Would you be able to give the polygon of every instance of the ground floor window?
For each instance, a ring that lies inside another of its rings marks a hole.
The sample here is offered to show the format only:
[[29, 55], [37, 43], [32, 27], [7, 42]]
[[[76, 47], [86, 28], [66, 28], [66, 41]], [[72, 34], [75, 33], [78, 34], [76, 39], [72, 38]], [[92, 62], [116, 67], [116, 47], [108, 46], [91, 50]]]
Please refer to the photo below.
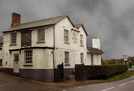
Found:
[[0, 59], [0, 66], [2, 66], [2, 59]]
[[25, 53], [25, 64], [31, 65], [33, 62], [32, 57], [33, 53], [32, 50], [26, 50]]
[[80, 54], [81, 63], [84, 63], [84, 55], [85, 54], [81, 53]]
[[69, 62], [69, 52], [66, 51], [65, 54], [65, 66], [69, 66], [70, 65]]

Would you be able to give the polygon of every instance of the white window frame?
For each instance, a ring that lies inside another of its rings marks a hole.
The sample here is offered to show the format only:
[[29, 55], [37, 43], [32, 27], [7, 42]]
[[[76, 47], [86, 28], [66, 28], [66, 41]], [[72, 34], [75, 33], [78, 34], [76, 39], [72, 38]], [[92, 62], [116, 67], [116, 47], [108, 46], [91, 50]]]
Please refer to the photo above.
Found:
[[41, 29], [37, 30], [38, 32], [38, 37], [37, 35], [38, 38], [38, 42], [45, 42], [45, 29]]
[[81, 63], [84, 63], [84, 53], [80, 53], [80, 57]]
[[64, 29], [64, 43], [69, 43], [69, 30]]
[[65, 62], [65, 66], [70, 66], [70, 63], [69, 59], [70, 61], [70, 56], [68, 51], [65, 51], [65, 60], [64, 58]]
[[83, 36], [84, 35], [80, 34], [80, 46], [84, 47], [83, 46]]
[[[24, 54], [25, 56], [24, 55], [25, 59], [24, 57], [25, 63], [24, 61], [25, 65], [33, 65], [33, 50], [25, 50], [24, 52], [25, 52]], [[29, 51], [29, 55], [28, 53]]]
[[17, 42], [17, 33], [15, 32], [13, 33], [11, 33], [11, 44], [16, 44]]

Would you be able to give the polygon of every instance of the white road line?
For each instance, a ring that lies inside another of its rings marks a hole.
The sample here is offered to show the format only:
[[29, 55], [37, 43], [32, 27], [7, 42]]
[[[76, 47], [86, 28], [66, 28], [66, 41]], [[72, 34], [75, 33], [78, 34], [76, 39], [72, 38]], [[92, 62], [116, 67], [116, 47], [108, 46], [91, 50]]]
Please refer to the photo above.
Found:
[[132, 81], [128, 82], [130, 83], [133, 83], [134, 81], [134, 80]]
[[82, 87], [77, 87], [74, 89], [80, 89], [84, 87]]
[[119, 86], [123, 86], [127, 84], [128, 83], [122, 83], [124, 84], [120, 84]]
[[107, 91], [112, 89], [116, 87], [112, 87], [108, 88], [101, 91]]

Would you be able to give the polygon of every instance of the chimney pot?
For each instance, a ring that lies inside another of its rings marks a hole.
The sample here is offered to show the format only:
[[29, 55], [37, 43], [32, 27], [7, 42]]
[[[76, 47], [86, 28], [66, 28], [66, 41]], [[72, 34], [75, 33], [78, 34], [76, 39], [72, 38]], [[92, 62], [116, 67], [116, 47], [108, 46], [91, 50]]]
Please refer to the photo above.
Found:
[[11, 27], [15, 26], [20, 24], [21, 20], [21, 15], [17, 13], [12, 13], [12, 22]]

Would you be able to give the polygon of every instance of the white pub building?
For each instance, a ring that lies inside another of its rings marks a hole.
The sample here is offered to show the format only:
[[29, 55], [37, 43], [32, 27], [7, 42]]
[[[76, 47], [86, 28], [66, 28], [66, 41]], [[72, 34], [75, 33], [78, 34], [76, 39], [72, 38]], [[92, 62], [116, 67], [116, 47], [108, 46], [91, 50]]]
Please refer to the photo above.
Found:
[[74, 71], [76, 63], [77, 64], [92, 65], [101, 65], [101, 54], [103, 53], [100, 49], [100, 45], [99, 40], [98, 38], [94, 38], [93, 43], [93, 47], [95, 48], [89, 47], [87, 47], [87, 40], [86, 40], [88, 35], [83, 25], [81, 24], [75, 25], [71, 22], [70, 18], [66, 15], [52, 18], [35, 21], [26, 23], [20, 23], [21, 15], [13, 12], [12, 17], [12, 21], [11, 28], [5, 31], [3, 31], [4, 35], [2, 36], [4, 37], [3, 44], [3, 59], [2, 66], [4, 71], [11, 73], [16, 73], [20, 74], [20, 76], [27, 78], [28, 78], [39, 81], [48, 82], [54, 82], [55, 78], [57, 77], [56, 73], [58, 68], [58, 65], [63, 65], [63, 69], [64, 71], [63, 75], [65, 80], [69, 75], [74, 75], [75, 69]]

